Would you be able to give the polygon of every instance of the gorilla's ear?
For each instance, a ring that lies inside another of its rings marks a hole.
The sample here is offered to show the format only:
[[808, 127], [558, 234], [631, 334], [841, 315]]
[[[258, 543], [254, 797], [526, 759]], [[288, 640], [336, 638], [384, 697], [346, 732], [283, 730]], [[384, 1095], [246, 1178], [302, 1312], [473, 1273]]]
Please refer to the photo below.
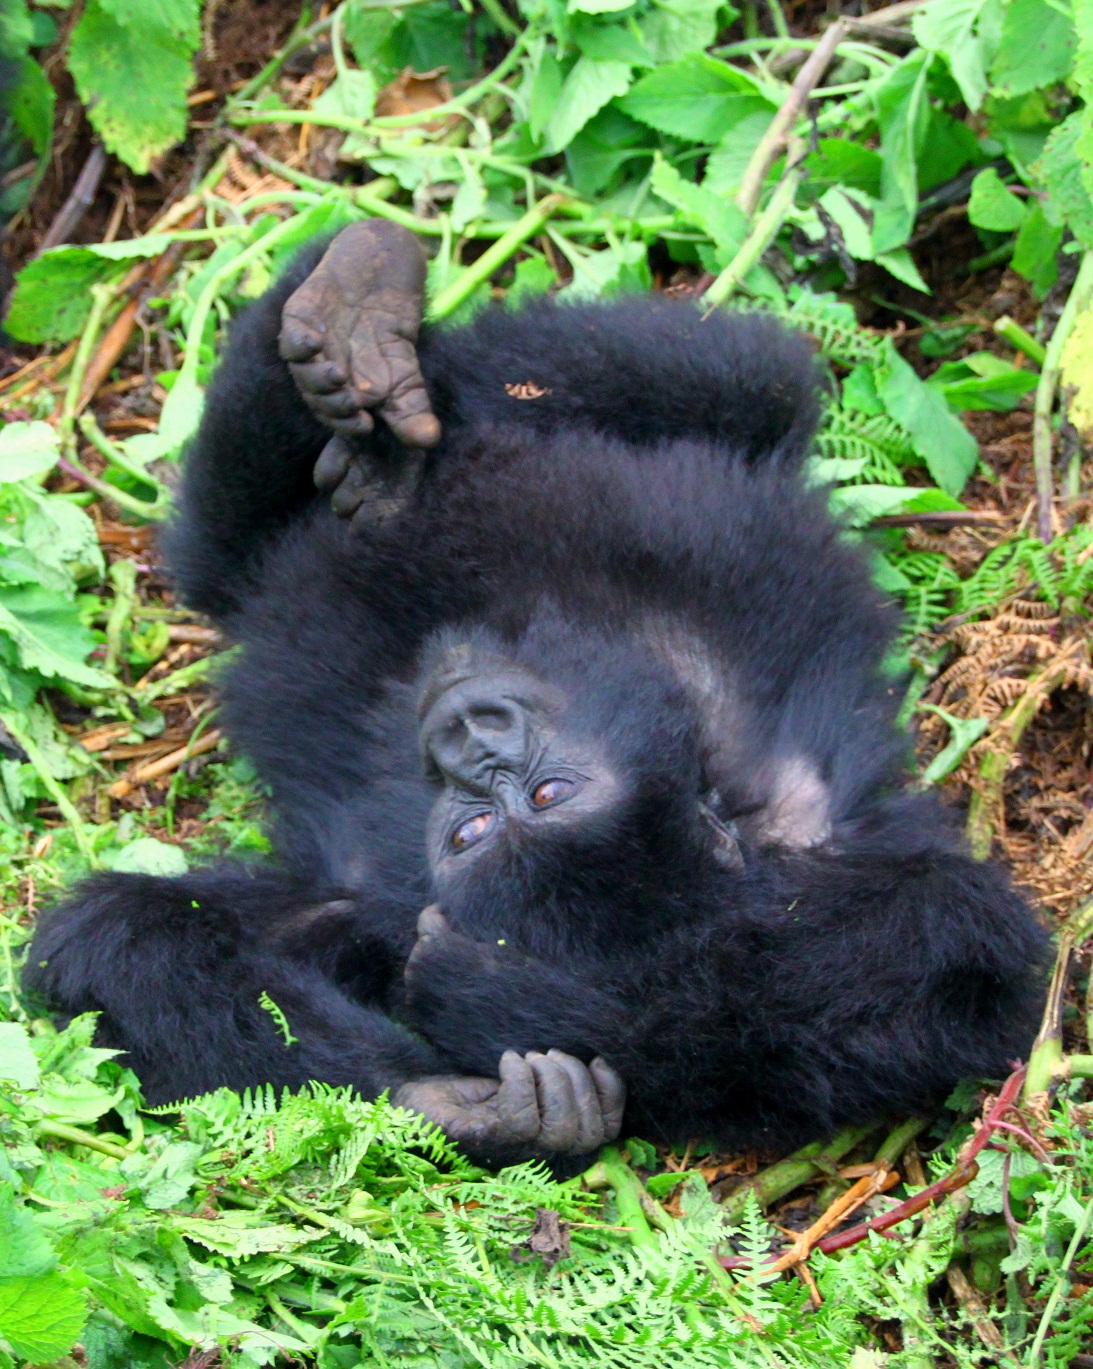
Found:
[[707, 803], [699, 802], [699, 814], [712, 833], [714, 854], [717, 860], [724, 868], [742, 871], [744, 867], [744, 860], [740, 847], [735, 823], [724, 823]]

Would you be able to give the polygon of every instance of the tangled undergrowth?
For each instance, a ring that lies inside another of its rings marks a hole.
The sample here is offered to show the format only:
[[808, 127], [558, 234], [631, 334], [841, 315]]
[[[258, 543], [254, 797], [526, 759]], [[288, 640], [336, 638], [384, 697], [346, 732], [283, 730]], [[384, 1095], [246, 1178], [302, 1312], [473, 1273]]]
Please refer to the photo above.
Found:
[[[314, 12], [283, 0], [89, 0], [69, 6], [13, 0], [0, 8], [0, 54], [19, 78], [1, 92], [0, 203], [17, 276], [0, 379], [0, 1365], [155, 1369], [284, 1364], [454, 1369], [584, 1365], [883, 1369], [1093, 1366], [1093, 1027], [1087, 944], [1093, 888], [1093, 529], [1084, 443], [1093, 425], [1093, 2], [933, 0], [887, 8], [693, 0], [346, 0]], [[173, 873], [222, 852], [259, 857], [265, 849], [261, 792], [216, 725], [215, 672], [229, 644], [173, 600], [153, 543], [227, 323], [307, 240], [369, 214], [406, 224], [429, 245], [432, 320], [549, 290], [574, 299], [658, 287], [713, 307], [768, 309], [808, 332], [831, 380], [812, 471], [907, 619], [890, 667], [920, 759], [918, 783], [941, 785], [977, 852], [999, 854], [1060, 934], [1059, 968], [1027, 1076], [964, 1085], [933, 1115], [847, 1131], [789, 1156], [718, 1154], [700, 1137], [676, 1154], [631, 1137], [579, 1179], [558, 1184], [532, 1165], [488, 1176], [407, 1113], [317, 1085], [293, 1097], [215, 1095], [151, 1113], [124, 1061], [95, 1046], [90, 1017], [57, 1031], [19, 991], [19, 968], [36, 912], [89, 867]]]

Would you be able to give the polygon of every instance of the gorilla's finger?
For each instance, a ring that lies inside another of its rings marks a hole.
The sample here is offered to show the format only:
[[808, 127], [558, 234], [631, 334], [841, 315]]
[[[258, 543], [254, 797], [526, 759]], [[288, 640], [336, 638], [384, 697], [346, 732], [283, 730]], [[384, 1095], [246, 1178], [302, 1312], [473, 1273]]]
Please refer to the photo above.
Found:
[[331, 394], [344, 387], [348, 379], [348, 374], [344, 366], [337, 362], [327, 359], [323, 359], [304, 364], [292, 364], [290, 368], [294, 381], [299, 389], [313, 395], [322, 395]]
[[351, 417], [347, 418], [331, 417], [317, 412], [316, 416], [329, 427], [341, 434], [352, 437], [359, 437], [366, 436], [373, 431], [374, 423], [369, 413], [363, 407]]
[[356, 415], [361, 407], [361, 398], [354, 390], [338, 389], [332, 393], [324, 394], [306, 393], [305, 399], [311, 409], [321, 418], [330, 420], [348, 418]]
[[456, 1078], [451, 1081], [452, 1090], [462, 1101], [468, 1104], [479, 1105], [495, 1097], [501, 1088], [499, 1080], [491, 1078], [470, 1076]]
[[561, 1067], [568, 1075], [573, 1091], [577, 1114], [578, 1132], [575, 1148], [578, 1152], [598, 1149], [604, 1142], [604, 1127], [600, 1099], [590, 1072], [583, 1062], [574, 1057], [552, 1048], [546, 1057]]
[[621, 1130], [626, 1098], [626, 1090], [624, 1082], [617, 1072], [601, 1057], [597, 1056], [591, 1062], [589, 1070], [599, 1097], [604, 1129], [604, 1142], [615, 1140]]
[[356, 463], [351, 463], [344, 478], [331, 497], [331, 505], [335, 513], [340, 517], [348, 517], [359, 507], [365, 495], [367, 486], [365, 475]]
[[573, 1086], [568, 1073], [559, 1063], [537, 1052], [529, 1052], [526, 1057], [534, 1074], [538, 1098], [538, 1107], [541, 1119], [539, 1141], [544, 1149], [560, 1152], [576, 1152], [580, 1134], [579, 1116]]
[[395, 377], [390, 392], [381, 404], [379, 412], [398, 439], [406, 446], [433, 447], [440, 441], [441, 426], [432, 411], [430, 401], [421, 373], [416, 353], [408, 342], [400, 342], [398, 349], [388, 359]]
[[443, 934], [449, 930], [448, 921], [441, 911], [440, 905], [435, 903], [426, 906], [418, 916], [417, 925], [417, 933], [419, 937], [424, 937]]
[[531, 1065], [518, 1052], [509, 1050], [503, 1054], [499, 1063], [500, 1087], [497, 1094], [497, 1115], [511, 1140], [534, 1140], [540, 1131], [541, 1121], [536, 1075]]
[[278, 342], [280, 355], [286, 362], [293, 363], [310, 361], [321, 349], [324, 341], [323, 333], [313, 325], [291, 315], [287, 311], [282, 317], [282, 325]]
[[326, 492], [332, 491], [345, 479], [354, 455], [352, 447], [340, 436], [336, 435], [327, 442], [316, 462], [313, 473], [313, 480], [317, 489]]

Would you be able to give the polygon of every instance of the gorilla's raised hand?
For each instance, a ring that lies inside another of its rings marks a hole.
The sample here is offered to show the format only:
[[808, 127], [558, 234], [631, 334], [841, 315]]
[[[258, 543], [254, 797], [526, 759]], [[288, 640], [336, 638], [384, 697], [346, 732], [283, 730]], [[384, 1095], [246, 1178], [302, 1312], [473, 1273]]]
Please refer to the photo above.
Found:
[[619, 1135], [625, 1094], [620, 1078], [598, 1057], [589, 1065], [553, 1049], [545, 1055], [532, 1051], [523, 1056], [515, 1051], [504, 1052], [499, 1063], [500, 1079], [439, 1077], [414, 1080], [397, 1089], [394, 1102], [439, 1124], [449, 1137], [476, 1153], [490, 1154], [514, 1148], [538, 1154], [588, 1154]]
[[423, 309], [426, 258], [414, 233], [386, 220], [374, 219], [351, 224], [336, 236], [316, 267], [283, 307], [279, 347], [304, 402], [335, 434], [322, 453], [314, 471], [317, 486], [334, 492], [332, 503], [342, 517], [354, 514], [378, 480], [383, 485], [399, 484], [396, 473], [375, 471], [352, 441], [372, 432], [375, 411], [408, 449], [433, 447], [440, 439], [440, 424], [431, 410], [415, 350]]

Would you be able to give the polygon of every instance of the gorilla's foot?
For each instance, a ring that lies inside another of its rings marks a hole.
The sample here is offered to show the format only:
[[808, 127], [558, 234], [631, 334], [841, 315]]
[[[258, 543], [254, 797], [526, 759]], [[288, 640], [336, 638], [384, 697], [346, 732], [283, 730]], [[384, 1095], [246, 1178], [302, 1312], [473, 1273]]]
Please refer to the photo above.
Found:
[[354, 223], [339, 233], [307, 280], [291, 295], [283, 308], [279, 347], [303, 399], [321, 421], [342, 435], [361, 437], [373, 431], [372, 409], [378, 412], [400, 441], [411, 448], [433, 447], [440, 438], [440, 424], [432, 413], [415, 352], [424, 301], [425, 257], [414, 233], [388, 221], [376, 219]]
[[381, 526], [396, 517], [409, 503], [417, 486], [424, 462], [424, 452], [419, 448], [409, 448], [397, 453], [365, 450], [340, 435], [335, 435], [326, 444], [314, 468], [314, 483], [319, 490], [331, 492], [331, 504], [338, 517], [351, 519], [354, 532]]

